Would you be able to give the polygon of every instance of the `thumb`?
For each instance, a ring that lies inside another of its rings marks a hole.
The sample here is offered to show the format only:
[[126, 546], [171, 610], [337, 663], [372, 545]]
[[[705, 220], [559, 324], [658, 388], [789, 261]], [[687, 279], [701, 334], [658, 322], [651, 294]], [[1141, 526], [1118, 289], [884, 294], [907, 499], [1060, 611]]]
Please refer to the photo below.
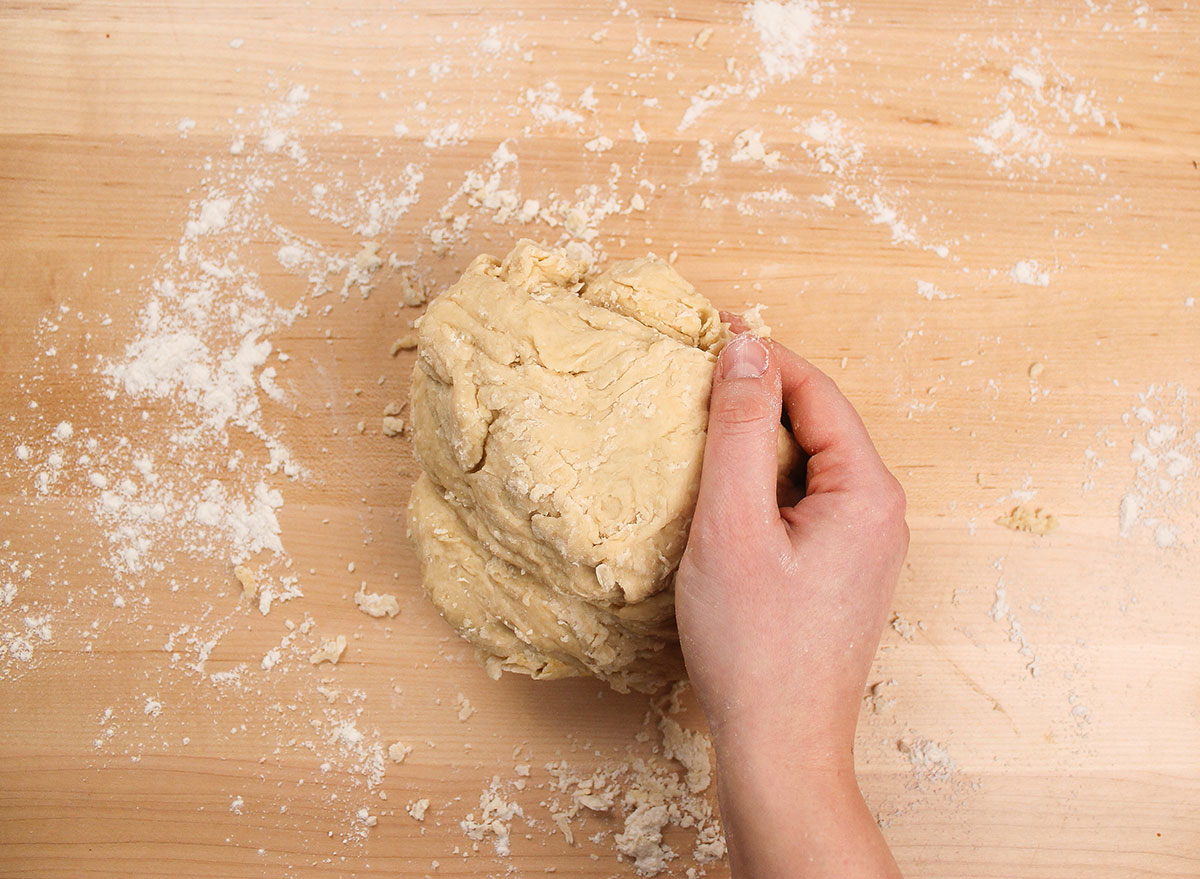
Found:
[[735, 337], [720, 354], [714, 373], [709, 408], [708, 431], [694, 526], [713, 533], [757, 534], [780, 520], [776, 494], [777, 470], [777, 435], [781, 409], [780, 375], [767, 346], [749, 332]]

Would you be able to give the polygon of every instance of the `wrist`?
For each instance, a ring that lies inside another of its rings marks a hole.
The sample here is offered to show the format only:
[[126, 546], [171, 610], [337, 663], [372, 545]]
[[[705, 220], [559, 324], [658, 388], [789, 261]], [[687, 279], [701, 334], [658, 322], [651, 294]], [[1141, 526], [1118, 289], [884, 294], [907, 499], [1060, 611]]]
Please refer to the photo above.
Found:
[[841, 766], [819, 766], [793, 763], [775, 764], [761, 758], [732, 764], [717, 751], [717, 787], [729, 854], [732, 879], [899, 879], [900, 874], [875, 821], [860, 792], [850, 759]]
[[769, 729], [726, 728], [714, 735], [718, 790], [733, 879], [893, 879], [900, 875], [857, 784], [852, 748], [839, 737], [793, 742]]
[[802, 800], [805, 807], [822, 808], [826, 802], [860, 797], [852, 747], [824, 741], [792, 742], [758, 734], [732, 736], [727, 729], [722, 737], [714, 737], [717, 779], [722, 795], [740, 798], [744, 792], [760, 799], [767, 795], [780, 809], [793, 810], [795, 800]]
[[710, 732], [719, 761], [748, 775], [767, 777], [783, 772], [792, 775], [839, 775], [853, 777], [854, 767], [853, 747], [856, 718], [841, 718], [836, 712], [809, 706], [805, 709], [780, 712], [764, 717], [757, 717], [747, 711], [739, 711], [729, 719], [710, 721]]

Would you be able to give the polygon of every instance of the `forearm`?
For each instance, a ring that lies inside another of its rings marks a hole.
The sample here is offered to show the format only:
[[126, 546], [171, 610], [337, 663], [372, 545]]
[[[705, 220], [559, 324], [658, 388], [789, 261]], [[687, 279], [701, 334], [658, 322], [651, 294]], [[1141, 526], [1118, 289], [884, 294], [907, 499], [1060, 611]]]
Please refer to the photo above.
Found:
[[718, 787], [733, 879], [896, 879], [901, 875], [877, 826], [858, 789], [851, 761], [841, 768], [813, 768], [794, 765], [786, 752], [774, 755], [762, 748], [751, 754], [728, 753], [725, 760], [718, 745]]

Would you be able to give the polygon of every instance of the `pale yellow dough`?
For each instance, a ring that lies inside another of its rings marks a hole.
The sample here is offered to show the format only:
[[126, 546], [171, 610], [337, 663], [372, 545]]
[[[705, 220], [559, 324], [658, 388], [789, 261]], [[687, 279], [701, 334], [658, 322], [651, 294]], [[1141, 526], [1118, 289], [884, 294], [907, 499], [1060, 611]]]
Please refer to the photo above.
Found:
[[565, 253], [523, 241], [503, 260], [481, 255], [470, 264], [460, 280], [430, 305], [419, 326], [419, 353], [412, 386], [412, 435], [423, 472], [412, 489], [409, 520], [427, 594], [452, 627], [474, 644], [491, 674], [510, 669], [544, 679], [593, 673], [620, 689], [650, 689], [681, 671], [674, 624], [673, 581], [695, 504], [707, 421], [707, 404], [715, 356], [731, 335], [713, 306], [668, 264], [654, 257], [619, 263], [594, 277]]

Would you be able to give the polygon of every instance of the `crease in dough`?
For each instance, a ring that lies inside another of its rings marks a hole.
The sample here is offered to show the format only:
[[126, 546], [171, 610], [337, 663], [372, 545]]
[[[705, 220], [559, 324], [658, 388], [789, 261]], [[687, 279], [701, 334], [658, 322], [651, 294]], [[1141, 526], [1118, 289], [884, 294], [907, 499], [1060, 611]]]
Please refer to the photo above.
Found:
[[[545, 679], [593, 673], [620, 690], [652, 690], [683, 673], [674, 620], [674, 578], [695, 503], [707, 423], [707, 403], [716, 355], [732, 335], [715, 308], [667, 263], [653, 256], [614, 264], [604, 273], [588, 275], [586, 263], [524, 239], [502, 260], [484, 254], [471, 262], [460, 280], [430, 304], [420, 324], [411, 398], [414, 445], [422, 470], [410, 498], [410, 526], [426, 593], [449, 624], [476, 647], [479, 658], [494, 677], [506, 669]], [[791, 469], [799, 455], [781, 441], [781, 467]]]

